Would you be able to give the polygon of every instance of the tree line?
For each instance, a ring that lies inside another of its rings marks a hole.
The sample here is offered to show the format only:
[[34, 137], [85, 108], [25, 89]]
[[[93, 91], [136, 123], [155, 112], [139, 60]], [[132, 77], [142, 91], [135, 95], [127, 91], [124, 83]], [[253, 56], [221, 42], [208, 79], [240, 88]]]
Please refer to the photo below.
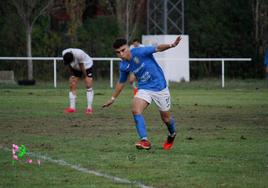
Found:
[[[146, 12], [147, 0], [132, 0], [130, 1], [120, 0], [8, 0], [2, 0], [0, 3], [0, 56], [61, 56], [61, 51], [66, 48], [71, 47], [77, 47], [85, 50], [93, 57], [113, 57], [114, 53], [111, 47], [114, 39], [120, 36], [126, 38], [130, 41], [135, 38], [141, 38], [141, 35], [146, 34]], [[184, 2], [185, 26], [185, 34], [189, 35], [190, 57], [198, 58], [205, 57], [209, 58], [218, 57], [248, 57], [254, 60], [249, 63], [226, 63], [226, 75], [230, 78], [264, 78], [263, 67], [264, 55], [265, 51], [268, 47], [268, 1], [264, 0], [216, 0], [212, 1], [206, 0], [188, 0]], [[219, 64], [211, 62], [199, 63], [191, 63], [190, 69], [192, 78], [214, 77], [219, 75], [220, 69]], [[1, 62], [0, 70], [13, 69], [18, 72], [24, 68], [28, 79], [33, 79], [34, 70], [30, 60], [26, 65], [20, 62], [12, 63]], [[108, 72], [109, 66], [102, 66], [101, 62], [95, 68], [100, 76], [105, 76]], [[51, 67], [46, 64], [39, 64], [38, 71], [42, 70], [41, 77], [45, 78], [48, 71]], [[63, 71], [62, 76], [65, 76]]]

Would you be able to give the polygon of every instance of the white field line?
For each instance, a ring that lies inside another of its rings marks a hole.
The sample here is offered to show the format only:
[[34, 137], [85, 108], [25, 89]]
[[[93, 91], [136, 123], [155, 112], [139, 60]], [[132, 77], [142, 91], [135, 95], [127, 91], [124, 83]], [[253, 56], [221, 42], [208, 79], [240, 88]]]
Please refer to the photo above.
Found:
[[[145, 185], [136, 181], [131, 181], [126, 179], [113, 176], [103, 173], [85, 168], [79, 165], [74, 165], [67, 162], [61, 159], [60, 160], [52, 159], [52, 158], [47, 156], [34, 153], [30, 152], [27, 152], [28, 155], [38, 159], [42, 159], [42, 160], [57, 164], [58, 165], [68, 167], [78, 171], [81, 172], [94, 175], [96, 176], [103, 177], [105, 178], [113, 181], [119, 183], [131, 184], [131, 185], [143, 188], [153, 188]], [[4, 148], [2, 148], [6, 151], [11, 151], [10, 149]]]

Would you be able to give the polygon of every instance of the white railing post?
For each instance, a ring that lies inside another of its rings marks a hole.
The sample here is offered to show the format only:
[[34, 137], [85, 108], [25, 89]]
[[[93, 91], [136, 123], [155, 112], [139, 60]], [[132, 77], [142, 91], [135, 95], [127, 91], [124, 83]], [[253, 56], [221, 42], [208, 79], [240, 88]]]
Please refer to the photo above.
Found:
[[113, 88], [113, 59], [111, 59], [110, 62], [110, 87]]
[[56, 60], [54, 57], [54, 88], [58, 87], [57, 86], [57, 77], [56, 64]]
[[224, 70], [225, 72], [224, 67], [224, 59], [222, 59], [222, 87], [223, 89], [225, 85], [225, 81], [224, 78], [225, 80], [224, 75]]
[[[225, 80], [224, 75], [225, 69], [224, 65], [225, 61], [252, 61], [252, 59], [250, 58], [193, 58], [185, 59], [175, 58], [176, 61], [177, 60], [189, 60], [189, 62], [194, 61], [201, 61], [199, 62], [206, 61], [210, 61], [217, 62], [221, 61], [222, 67], [222, 71], [221, 75], [222, 79], [222, 88], [226, 87], [225, 86]], [[56, 61], [58, 60], [62, 60], [62, 57], [0, 57], [0, 60], [30, 60], [28, 59], [37, 60], [53, 60], [54, 62], [54, 86], [56, 89], [57, 85], [57, 66]], [[120, 59], [118, 58], [113, 58], [109, 57], [103, 58], [99, 58], [95, 57], [97, 58], [92, 58], [94, 62], [95, 61], [110, 61], [110, 87], [113, 88], [113, 61], [120, 61]], [[173, 59], [165, 58], [167, 60], [174, 60], [174, 59]]]

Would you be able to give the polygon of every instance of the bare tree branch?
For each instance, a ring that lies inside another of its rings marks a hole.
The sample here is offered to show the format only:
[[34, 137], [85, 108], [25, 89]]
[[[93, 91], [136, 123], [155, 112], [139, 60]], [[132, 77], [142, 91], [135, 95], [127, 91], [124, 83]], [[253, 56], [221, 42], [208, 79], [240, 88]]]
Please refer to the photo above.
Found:
[[[48, 8], [51, 4], [52, 6], [53, 0], [12, 0], [11, 2], [16, 9], [17, 13], [22, 20], [25, 27], [26, 33], [26, 37], [27, 45], [26, 49], [28, 57], [32, 57], [32, 45], [31, 47], [32, 39], [32, 30], [33, 26], [36, 21], [41, 15], [45, 14], [48, 9]], [[33, 79], [33, 67], [32, 60], [28, 60], [28, 79], [31, 80]]]

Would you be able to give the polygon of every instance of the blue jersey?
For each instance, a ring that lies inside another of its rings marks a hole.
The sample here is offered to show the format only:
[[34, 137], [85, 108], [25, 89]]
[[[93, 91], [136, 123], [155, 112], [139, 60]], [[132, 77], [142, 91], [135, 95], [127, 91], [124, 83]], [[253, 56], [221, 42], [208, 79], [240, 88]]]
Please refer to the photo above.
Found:
[[130, 60], [128, 61], [123, 59], [120, 63], [120, 76], [119, 81], [120, 83], [124, 83], [127, 79], [129, 73], [133, 73], [135, 76], [137, 80], [139, 89], [144, 89], [154, 91], [160, 91], [166, 88], [167, 87], [166, 82], [163, 71], [162, 70], [154, 58], [152, 54], [156, 52], [156, 47], [150, 46], [151, 47], [133, 48], [131, 51], [132, 56]]

